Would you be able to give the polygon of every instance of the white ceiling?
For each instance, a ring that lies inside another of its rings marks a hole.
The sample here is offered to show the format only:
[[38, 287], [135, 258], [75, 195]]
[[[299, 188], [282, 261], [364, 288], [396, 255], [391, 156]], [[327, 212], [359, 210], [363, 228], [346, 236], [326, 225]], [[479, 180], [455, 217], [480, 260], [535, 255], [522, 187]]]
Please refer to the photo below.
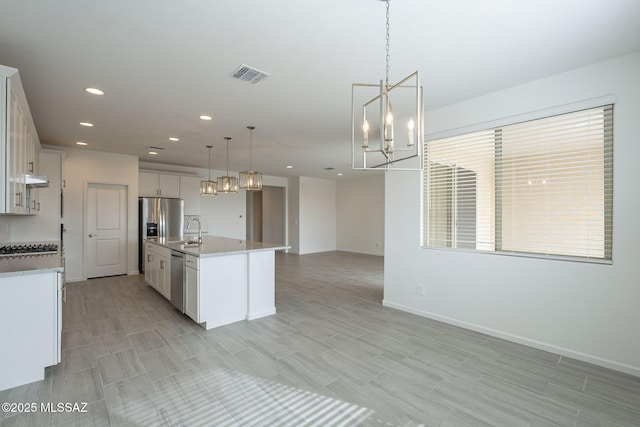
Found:
[[[378, 0], [190, 0], [183, 2], [172, 0], [1, 0], [0, 63], [19, 69], [42, 144], [72, 147], [79, 140], [88, 142], [88, 149], [136, 155], [143, 161], [207, 168], [207, 144], [214, 144], [214, 169], [225, 169], [224, 136], [231, 136], [230, 170], [245, 170], [248, 166], [248, 125], [254, 125], [254, 168], [274, 176], [301, 175], [334, 179], [339, 171], [350, 177], [351, 83], [375, 83], [385, 76], [385, 3]], [[391, 83], [418, 69], [422, 75], [427, 110], [640, 50], [640, 0], [391, 0]], [[256, 86], [234, 80], [228, 76], [243, 63], [272, 74]], [[101, 87], [106, 93], [103, 97], [89, 96], [82, 89], [89, 86]], [[165, 147], [157, 156], [148, 155], [149, 146]], [[213, 116], [213, 122], [204, 122], [197, 117], [204, 112]], [[79, 126], [80, 120], [95, 123], [93, 129]], [[178, 143], [168, 142], [171, 135], [181, 139]]]

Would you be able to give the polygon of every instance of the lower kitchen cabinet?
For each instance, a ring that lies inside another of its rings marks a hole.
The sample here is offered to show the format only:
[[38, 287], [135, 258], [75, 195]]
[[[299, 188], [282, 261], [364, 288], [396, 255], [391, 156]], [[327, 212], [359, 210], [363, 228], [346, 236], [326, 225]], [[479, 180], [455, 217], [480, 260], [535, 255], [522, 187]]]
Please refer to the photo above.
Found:
[[198, 294], [199, 294], [198, 258], [190, 255], [185, 255], [185, 262], [184, 279], [185, 287], [185, 312], [190, 318], [199, 323], [200, 323], [200, 315]]
[[145, 282], [150, 285], [166, 298], [170, 300], [171, 282], [171, 252], [169, 249], [148, 243], [145, 243]]
[[0, 350], [0, 391], [44, 379], [45, 367], [59, 363], [61, 350], [61, 320], [62, 274], [56, 271], [41, 272], [35, 271], [27, 274], [17, 274], [0, 278], [0, 332], [2, 339]]
[[157, 256], [153, 250], [153, 245], [146, 242], [144, 246], [145, 272], [145, 282], [149, 284], [154, 287], [157, 282], [157, 271], [155, 268], [155, 262], [154, 258]]
[[170, 250], [168, 256], [158, 254], [158, 279], [156, 288], [165, 298], [170, 299], [171, 297], [170, 293], [171, 291], [171, 263]]

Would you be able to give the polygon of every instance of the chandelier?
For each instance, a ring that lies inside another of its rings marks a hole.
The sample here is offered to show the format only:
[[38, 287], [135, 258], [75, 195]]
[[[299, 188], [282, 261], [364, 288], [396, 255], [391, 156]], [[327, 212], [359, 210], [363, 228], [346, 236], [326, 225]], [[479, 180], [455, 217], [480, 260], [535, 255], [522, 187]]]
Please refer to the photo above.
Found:
[[378, 84], [366, 84], [356, 83], [352, 84], [352, 170], [423, 170], [422, 158], [424, 141], [423, 124], [424, 107], [423, 102], [423, 92], [417, 70], [395, 84], [389, 84], [389, 65], [390, 59], [389, 46], [389, 0], [384, 0], [386, 4], [386, 72], [385, 79]]
[[216, 181], [211, 181], [211, 149], [214, 148], [210, 145], [206, 145], [209, 151], [209, 171], [208, 180], [201, 181], [200, 186], [200, 195], [208, 195], [212, 196], [218, 194]]
[[218, 177], [217, 182], [217, 189], [218, 193], [238, 193], [238, 179], [235, 177], [229, 176], [229, 141], [233, 138], [229, 137], [225, 137], [226, 143], [227, 157], [226, 168], [226, 176]]
[[250, 132], [250, 166], [248, 171], [243, 171], [239, 173], [240, 189], [248, 190], [253, 191], [262, 191], [262, 173], [253, 170], [252, 165], [252, 135], [255, 128], [254, 126], [247, 126]]

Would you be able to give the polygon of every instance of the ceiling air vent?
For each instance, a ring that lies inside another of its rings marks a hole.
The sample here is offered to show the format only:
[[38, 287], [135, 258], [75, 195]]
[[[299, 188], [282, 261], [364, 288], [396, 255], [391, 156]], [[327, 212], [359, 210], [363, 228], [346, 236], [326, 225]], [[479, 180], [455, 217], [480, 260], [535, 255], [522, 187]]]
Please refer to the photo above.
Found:
[[157, 150], [164, 150], [164, 147], [153, 146], [149, 146], [150, 149]]
[[243, 64], [237, 68], [230, 76], [235, 79], [253, 84], [257, 84], [264, 79], [270, 76], [270, 74], [249, 66]]

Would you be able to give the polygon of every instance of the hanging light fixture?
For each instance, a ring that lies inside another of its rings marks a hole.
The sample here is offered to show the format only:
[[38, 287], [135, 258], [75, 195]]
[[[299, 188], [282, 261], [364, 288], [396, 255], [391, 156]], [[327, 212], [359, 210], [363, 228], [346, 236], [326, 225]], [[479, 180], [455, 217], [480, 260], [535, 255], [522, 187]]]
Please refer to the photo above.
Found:
[[240, 189], [252, 191], [262, 191], [262, 173], [253, 170], [252, 165], [252, 135], [255, 128], [254, 126], [247, 126], [250, 132], [250, 166], [248, 171], [243, 171], [239, 173]]
[[217, 182], [217, 187], [218, 193], [238, 193], [238, 179], [235, 177], [229, 176], [229, 141], [233, 138], [229, 137], [225, 137], [227, 148], [227, 163], [226, 176], [218, 177]]
[[211, 181], [211, 149], [214, 148], [210, 145], [206, 145], [209, 151], [209, 171], [208, 180], [201, 181], [200, 188], [200, 195], [209, 195], [213, 196], [218, 194], [216, 181]]
[[[352, 169], [357, 170], [423, 170], [422, 158], [424, 141], [423, 128], [423, 116], [424, 112], [422, 87], [420, 83], [418, 70], [393, 85], [389, 83], [389, 63], [390, 59], [389, 48], [389, 31], [390, 27], [389, 0], [383, 0], [386, 4], [386, 72], [385, 79], [378, 84], [367, 84], [353, 83], [352, 88]], [[379, 139], [379, 143], [374, 142]]]

